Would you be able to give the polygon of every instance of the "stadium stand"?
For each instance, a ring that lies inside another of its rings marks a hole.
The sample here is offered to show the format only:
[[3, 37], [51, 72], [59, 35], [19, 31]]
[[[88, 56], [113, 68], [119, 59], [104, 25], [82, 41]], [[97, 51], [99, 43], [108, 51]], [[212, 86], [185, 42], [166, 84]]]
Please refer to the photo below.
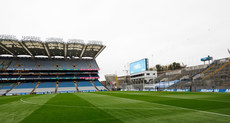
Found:
[[170, 81], [176, 79], [176, 76], [180, 75], [182, 71], [183, 70], [173, 70], [175, 71], [171, 71], [164, 73], [156, 78], [155, 81], [156, 82], [161, 82]]
[[18, 94], [23, 95], [30, 94], [37, 84], [36, 82], [27, 82], [25, 83], [20, 83], [13, 89], [6, 94], [11, 95], [17, 95]]
[[55, 93], [56, 86], [56, 82], [40, 82], [40, 83], [36, 89], [34, 91], [35, 94], [42, 94], [51, 93]]
[[2, 95], [6, 93], [8, 91], [12, 89], [15, 85], [15, 83], [0, 83], [0, 95]]
[[100, 83], [102, 82], [97, 81], [93, 81], [94, 85], [98, 88], [99, 91], [106, 91], [107, 89]]
[[[38, 37], [25, 36], [20, 40], [16, 39], [15, 36], [7, 35], [0, 35], [0, 95], [36, 94], [57, 93], [67, 93], [79, 91], [84, 92], [92, 91], [96, 91], [97, 87], [90, 83], [93, 81], [98, 81], [99, 77], [98, 74], [99, 68], [96, 62], [96, 57], [104, 50], [105, 46], [99, 41], [90, 41], [86, 44], [81, 40], [76, 39], [72, 39], [67, 42], [64, 42], [63, 39], [57, 38], [49, 38], [45, 41], [41, 41]], [[102, 87], [98, 87], [102, 90], [106, 90]]]
[[223, 59], [215, 60], [211, 65], [210, 64], [211, 68], [205, 72], [197, 75], [198, 77], [194, 78], [193, 81], [193, 85], [197, 87], [196, 88], [206, 88], [210, 89], [214, 88], [221, 89], [226, 89], [230, 87], [228, 83], [229, 83], [230, 79], [230, 60], [229, 58], [225, 58]]
[[58, 82], [58, 91], [56, 92], [61, 93], [65, 93], [76, 92], [77, 91], [73, 81], [66, 81], [64, 82]]
[[88, 81], [79, 81], [78, 83], [77, 81], [77, 86], [79, 90], [79, 91], [84, 92], [92, 92], [97, 91], [95, 87]]
[[[12, 58], [8, 58], [8, 61], [11, 62], [7, 68], [6, 70], [58, 70], [75, 69], [86, 70], [99, 69], [99, 68], [96, 63], [94, 59], [81, 59], [83, 60], [77, 59], [66, 60], [62, 59], [31, 59], [31, 60], [27, 58], [21, 58], [9, 60]], [[72, 64], [74, 65], [71, 65]]]
[[[160, 76], [155, 80], [156, 84], [156, 87], [162, 88], [175, 89], [192, 89], [192, 91], [198, 91], [198, 89], [226, 89], [230, 88], [230, 58], [225, 58], [223, 59], [219, 59], [212, 62], [211, 64], [207, 65], [200, 65], [189, 67], [187, 67], [179, 71], [173, 71], [175, 72], [170, 71], [170, 73], [165, 73]], [[174, 80], [178, 81], [172, 84], [168, 84], [170, 86], [167, 86], [167, 83], [169, 83]]]
[[176, 83], [180, 81], [178, 80], [174, 80], [172, 81], [162, 82], [156, 83], [155, 87], [161, 89], [163, 88], [167, 88], [171, 86], [172, 85], [176, 84]]

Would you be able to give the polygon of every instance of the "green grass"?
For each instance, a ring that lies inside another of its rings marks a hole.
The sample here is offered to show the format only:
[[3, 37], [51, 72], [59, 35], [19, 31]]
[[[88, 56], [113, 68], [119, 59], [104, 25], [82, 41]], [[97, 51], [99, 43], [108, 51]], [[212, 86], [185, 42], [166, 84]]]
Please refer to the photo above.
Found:
[[0, 123], [22, 122], [23, 123], [40, 122], [44, 123], [49, 122], [63, 122], [67, 123], [76, 122], [76, 123], [83, 122], [128, 122], [132, 123], [134, 122], [138, 123], [143, 122], [173, 122], [177, 123], [192, 122], [196, 123], [199, 122], [230, 122], [230, 93], [202, 93], [180, 92], [116, 92], [105, 92], [83, 93], [56, 94], [38, 95], [12, 96], [4, 96], [0, 97]]

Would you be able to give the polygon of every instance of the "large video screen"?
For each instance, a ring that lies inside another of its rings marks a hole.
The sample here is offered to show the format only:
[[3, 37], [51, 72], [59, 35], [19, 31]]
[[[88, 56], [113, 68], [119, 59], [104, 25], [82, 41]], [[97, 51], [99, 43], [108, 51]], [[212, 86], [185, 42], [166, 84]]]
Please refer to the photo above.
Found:
[[143, 59], [132, 63], [130, 63], [130, 74], [138, 73], [139, 72], [146, 71], [147, 69], [147, 59]]

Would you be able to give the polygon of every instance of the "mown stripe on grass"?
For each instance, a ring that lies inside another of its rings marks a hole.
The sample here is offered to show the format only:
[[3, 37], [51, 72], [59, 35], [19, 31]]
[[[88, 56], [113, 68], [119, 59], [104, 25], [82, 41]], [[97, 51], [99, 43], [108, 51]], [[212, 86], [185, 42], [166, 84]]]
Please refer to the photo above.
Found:
[[[49, 122], [63, 122], [67, 123], [74, 122], [122, 122], [105, 112], [96, 107], [80, 97], [78, 95], [82, 94], [81, 93], [75, 94], [71, 93], [67, 94], [59, 94], [55, 97], [50, 100], [44, 105], [37, 110], [33, 112], [30, 116], [26, 117], [22, 122]], [[89, 107], [90, 108], [85, 108], [85, 107]]]
[[132, 92], [109, 92], [112, 93], [123, 93], [130, 94], [145, 95], [154, 96], [174, 98], [185, 99], [199, 100], [208, 101], [221, 102], [225, 102], [230, 103], [230, 94], [226, 93], [222, 94], [224, 93], [219, 94], [211, 93], [194, 93], [188, 92], [190, 93], [186, 92], [149, 92], [151, 91], [134, 92], [130, 91]]
[[157, 105], [146, 102], [135, 100], [122, 98], [104, 95], [100, 95], [92, 93], [84, 93], [78, 96], [86, 100], [95, 106], [115, 117], [118, 119], [122, 120], [124, 122], [151, 122], [152, 120], [151, 118], [154, 116], [159, 116], [164, 114], [168, 114], [170, 111], [166, 109], [165, 109], [161, 106], [157, 106]]
[[[218, 102], [215, 102], [215, 104], [210, 104], [210, 102], [201, 101], [197, 102], [197, 100], [192, 100], [176, 99], [164, 97], [152, 96], [144, 95], [134, 94], [119, 92], [113, 93], [115, 92], [104, 92], [106, 93], [101, 92], [98, 94], [101, 94], [118, 97], [132, 99], [136, 100], [140, 100], [164, 106], [172, 107], [180, 109], [194, 111], [208, 114], [221, 116], [226, 118], [229, 119], [230, 115], [227, 114], [229, 110], [229, 105], [225, 104], [221, 105], [214, 105]], [[225, 107], [225, 111], [223, 108], [221, 107]], [[206, 110], [201, 110], [201, 109], [205, 109]]]
[[25, 96], [19, 96], [19, 98], [15, 97], [14, 99], [19, 99], [16, 101], [12, 101], [5, 104], [0, 105], [0, 123], [17, 123], [24, 119], [25, 117], [29, 116], [32, 112], [36, 110], [40, 107], [41, 107], [40, 105], [36, 105], [30, 104], [25, 103], [20, 100], [22, 98], [27, 101], [38, 101], [42, 104], [43, 102], [43, 104], [51, 98], [54, 96], [52, 95], [27, 95]]
[[111, 115], [123, 121], [124, 122], [173, 122], [199, 122], [200, 120], [209, 121], [222, 121], [226, 123], [227, 119], [221, 117], [223, 116], [218, 116], [210, 114], [208, 114], [191, 110], [183, 109], [176, 107], [169, 106], [156, 104], [149, 102], [144, 101], [125, 98], [115, 97], [116, 96], [103, 95], [92, 93], [85, 93], [80, 96], [97, 107], [107, 112]]
[[[109, 93], [111, 95], [122, 97], [126, 97], [135, 99], [147, 101], [162, 104], [174, 106], [191, 109], [203, 111], [206, 111], [218, 113], [228, 115], [230, 115], [230, 111], [229, 113], [230, 107], [230, 103], [228, 102], [220, 102], [204, 100], [183, 99], [175, 98], [171, 97], [157, 96], [153, 94], [149, 93], [148, 95], [144, 95], [128, 93], [124, 92], [106, 92]], [[198, 95], [200, 94], [198, 93], [197, 93]], [[153, 91], [152, 93], [154, 93]], [[105, 92], [104, 94], [106, 94]], [[154, 97], [154, 101], [153, 99]], [[129, 96], [130, 95], [132, 96]]]

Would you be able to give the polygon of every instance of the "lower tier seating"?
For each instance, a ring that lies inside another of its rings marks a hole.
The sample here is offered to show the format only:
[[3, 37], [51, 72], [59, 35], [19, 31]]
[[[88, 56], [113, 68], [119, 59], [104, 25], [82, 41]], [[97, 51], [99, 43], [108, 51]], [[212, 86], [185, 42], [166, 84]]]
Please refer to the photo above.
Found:
[[41, 82], [37, 88], [35, 89], [34, 93], [37, 94], [43, 94], [50, 93], [54, 93], [56, 88], [56, 82]]
[[88, 81], [79, 81], [78, 83], [77, 81], [77, 86], [79, 90], [79, 91], [84, 92], [92, 92], [96, 91], [96, 88]]
[[58, 84], [58, 88], [57, 92], [60, 93], [71, 93], [76, 92], [76, 88], [73, 81], [67, 81], [63, 82], [59, 82]]
[[4, 94], [9, 90], [15, 86], [15, 83], [0, 83], [0, 95], [3, 95]]
[[158, 88], [167, 88], [177, 83], [178, 82], [180, 81], [178, 80], [172, 80], [174, 81], [162, 82], [156, 83], [155, 87]]
[[21, 83], [9, 92], [8, 93], [7, 95], [18, 94], [22, 95], [26, 94], [30, 94], [35, 87], [37, 83], [36, 82], [32, 83], [33, 82], [29, 82], [25, 83]]
[[[17, 85], [15, 84], [17, 83], [0, 83], [0, 95], [2, 95], [8, 92], [7, 95], [24, 95], [32, 93], [32, 92], [36, 94], [40, 94], [55, 93], [55, 91], [58, 93], [73, 93], [77, 91], [74, 81], [64, 81], [58, 82], [58, 85], [55, 81], [53, 82], [39, 82], [41, 83], [35, 82], [22, 82]], [[78, 89], [81, 92], [93, 92], [97, 91], [97, 89], [101, 91], [105, 91], [107, 89], [98, 81], [93, 81], [93, 83], [92, 83], [89, 81], [79, 81], [77, 82], [76, 82]], [[57, 86], [57, 91], [56, 89]]]
[[0, 89], [0, 95], [2, 95], [6, 93], [7, 89]]
[[99, 89], [97, 90], [103, 91], [108, 90], [98, 81], [93, 81], [94, 85]]

